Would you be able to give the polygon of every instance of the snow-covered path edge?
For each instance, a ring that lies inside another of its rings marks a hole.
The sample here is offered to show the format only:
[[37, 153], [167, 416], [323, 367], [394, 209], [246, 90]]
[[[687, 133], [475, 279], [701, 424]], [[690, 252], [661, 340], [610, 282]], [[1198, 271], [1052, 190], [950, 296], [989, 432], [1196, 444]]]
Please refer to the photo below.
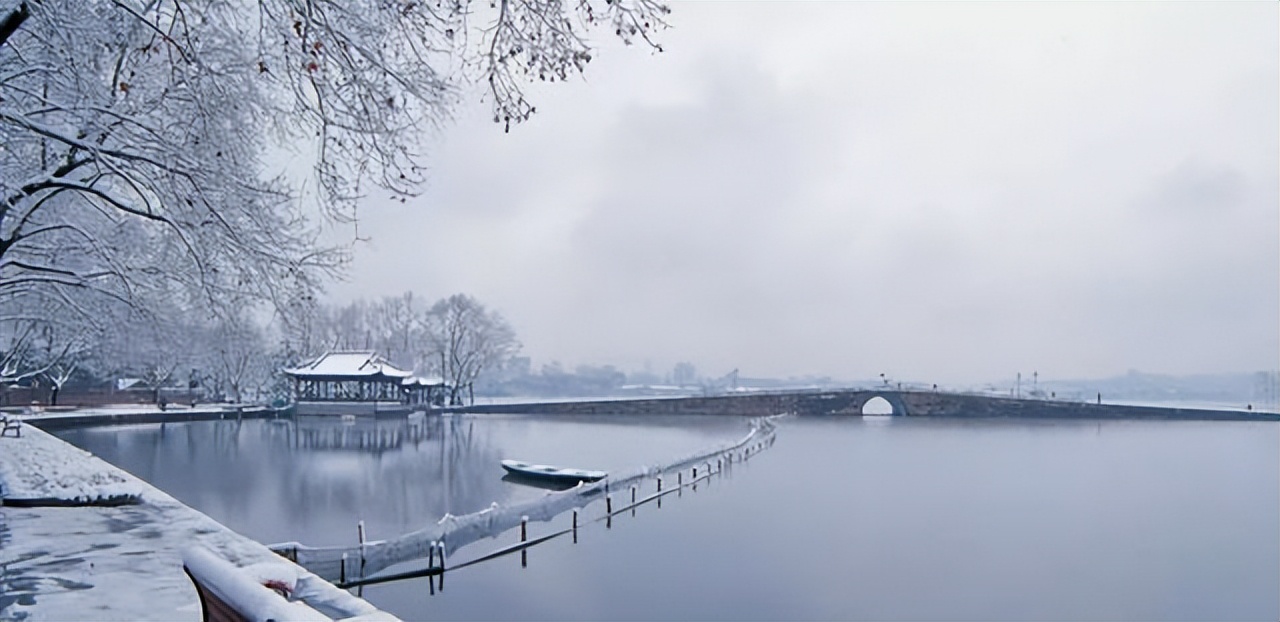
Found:
[[2, 508], [0, 517], [0, 593], [17, 597], [0, 611], [0, 618], [171, 620], [177, 618], [199, 619], [199, 601], [194, 587], [183, 572], [182, 551], [195, 544], [204, 547], [238, 567], [286, 564], [297, 571], [295, 598], [331, 617], [388, 620], [395, 618], [274, 553], [264, 545], [239, 534], [136, 477], [35, 427], [23, 424], [21, 437], [0, 437], [0, 481], [5, 489], [53, 497], [69, 495], [91, 498], [123, 493], [137, 495], [140, 504], [118, 507]]
[[0, 439], [0, 496], [6, 504], [43, 502], [47, 504], [60, 501], [70, 505], [108, 504], [113, 500], [126, 500], [139, 503], [147, 485], [118, 469], [103, 467], [106, 463], [87, 452], [70, 445], [29, 425], [23, 424], [20, 436], [6, 436]]

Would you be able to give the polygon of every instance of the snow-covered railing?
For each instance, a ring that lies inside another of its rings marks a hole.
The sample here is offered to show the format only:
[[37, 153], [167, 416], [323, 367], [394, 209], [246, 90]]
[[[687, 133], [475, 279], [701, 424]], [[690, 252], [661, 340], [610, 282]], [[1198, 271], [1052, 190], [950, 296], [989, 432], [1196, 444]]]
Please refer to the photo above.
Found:
[[256, 576], [252, 569], [241, 569], [204, 548], [199, 546], [185, 549], [182, 556], [184, 568], [196, 586], [204, 613], [204, 619], [241, 619], [254, 621], [281, 620], [301, 620], [331, 622], [330, 618], [301, 602], [287, 600], [281, 592], [293, 592], [297, 576], [288, 564], [282, 562], [266, 579]]
[[395, 564], [417, 559], [439, 560], [440, 569], [444, 567], [444, 559], [468, 544], [494, 537], [527, 521], [547, 522], [564, 513], [608, 497], [611, 491], [621, 491], [645, 479], [699, 465], [730, 459], [737, 452], [763, 448], [775, 433], [773, 417], [752, 420], [750, 431], [741, 439], [701, 451], [663, 464], [632, 469], [589, 484], [583, 483], [569, 490], [550, 492], [541, 498], [504, 506], [495, 503], [483, 510], [462, 516], [446, 515], [435, 524], [393, 539], [339, 547], [311, 547], [294, 542], [271, 545], [271, 549], [323, 578], [346, 584], [356, 577], [366, 577]]

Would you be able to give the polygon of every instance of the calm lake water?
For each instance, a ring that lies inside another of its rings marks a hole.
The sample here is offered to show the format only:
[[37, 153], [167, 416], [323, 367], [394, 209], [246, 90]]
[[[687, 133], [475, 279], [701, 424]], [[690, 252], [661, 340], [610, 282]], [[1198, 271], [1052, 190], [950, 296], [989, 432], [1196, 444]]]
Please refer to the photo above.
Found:
[[[449, 572], [440, 591], [422, 578], [363, 588], [366, 599], [406, 619], [760, 619], [988, 620], [1275, 620], [1280, 618], [1280, 426], [1273, 423], [978, 421], [850, 418], [784, 419], [771, 449], [688, 492], [580, 530], [576, 544], [567, 536], [532, 547], [525, 568], [517, 554]], [[58, 435], [130, 471], [240, 532], [264, 542], [295, 540], [314, 545], [353, 544], [358, 520], [364, 520], [371, 539], [388, 537], [432, 524], [446, 512], [461, 514], [546, 493], [504, 480], [498, 460], [510, 458], [613, 470], [666, 461], [746, 434], [746, 419], [703, 417], [594, 418], [459, 416], [342, 425], [330, 420], [211, 422], [71, 430]], [[510, 532], [455, 552], [455, 564], [519, 539]], [[566, 515], [550, 523], [531, 523], [532, 537], [568, 524]]]

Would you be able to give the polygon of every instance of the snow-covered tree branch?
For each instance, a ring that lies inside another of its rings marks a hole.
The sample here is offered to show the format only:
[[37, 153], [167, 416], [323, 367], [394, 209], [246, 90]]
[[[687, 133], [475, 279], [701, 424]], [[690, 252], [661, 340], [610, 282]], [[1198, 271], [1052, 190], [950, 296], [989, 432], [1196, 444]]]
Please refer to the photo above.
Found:
[[[210, 4], [171, 0], [0, 0], [0, 307], [0, 318], [12, 314], [6, 304], [27, 297], [59, 314], [103, 315], [107, 306], [183, 305], [225, 315], [265, 301], [282, 313], [305, 310], [326, 278], [340, 273], [347, 251], [320, 246], [308, 196], [334, 220], [354, 219], [357, 202], [372, 191], [401, 197], [415, 193], [423, 180], [420, 146], [423, 131], [444, 122], [464, 80], [487, 82], [496, 121], [507, 125], [534, 112], [521, 90], [526, 80], [559, 80], [582, 71], [591, 56], [586, 32], [596, 24], [626, 41], [651, 39], [667, 8], [650, 0], [518, 0], [422, 2], [407, 0], [235, 0]], [[285, 159], [308, 164], [309, 176], [284, 170]]]

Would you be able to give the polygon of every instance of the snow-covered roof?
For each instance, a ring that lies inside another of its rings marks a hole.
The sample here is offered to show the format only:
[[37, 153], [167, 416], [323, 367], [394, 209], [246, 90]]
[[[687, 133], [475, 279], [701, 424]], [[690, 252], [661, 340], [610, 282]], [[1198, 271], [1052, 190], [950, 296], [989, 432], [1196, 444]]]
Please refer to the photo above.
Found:
[[284, 373], [297, 377], [338, 377], [367, 378], [380, 375], [397, 378], [409, 378], [413, 372], [399, 369], [374, 351], [347, 351], [345, 352], [328, 352], [309, 362], [294, 368], [283, 369]]
[[120, 378], [116, 380], [115, 387], [118, 390], [124, 390], [141, 384], [143, 379], [137, 378]]
[[401, 381], [402, 386], [412, 386], [416, 385], [425, 386], [444, 386], [444, 382], [443, 378], [437, 377], [426, 377], [410, 376]]

